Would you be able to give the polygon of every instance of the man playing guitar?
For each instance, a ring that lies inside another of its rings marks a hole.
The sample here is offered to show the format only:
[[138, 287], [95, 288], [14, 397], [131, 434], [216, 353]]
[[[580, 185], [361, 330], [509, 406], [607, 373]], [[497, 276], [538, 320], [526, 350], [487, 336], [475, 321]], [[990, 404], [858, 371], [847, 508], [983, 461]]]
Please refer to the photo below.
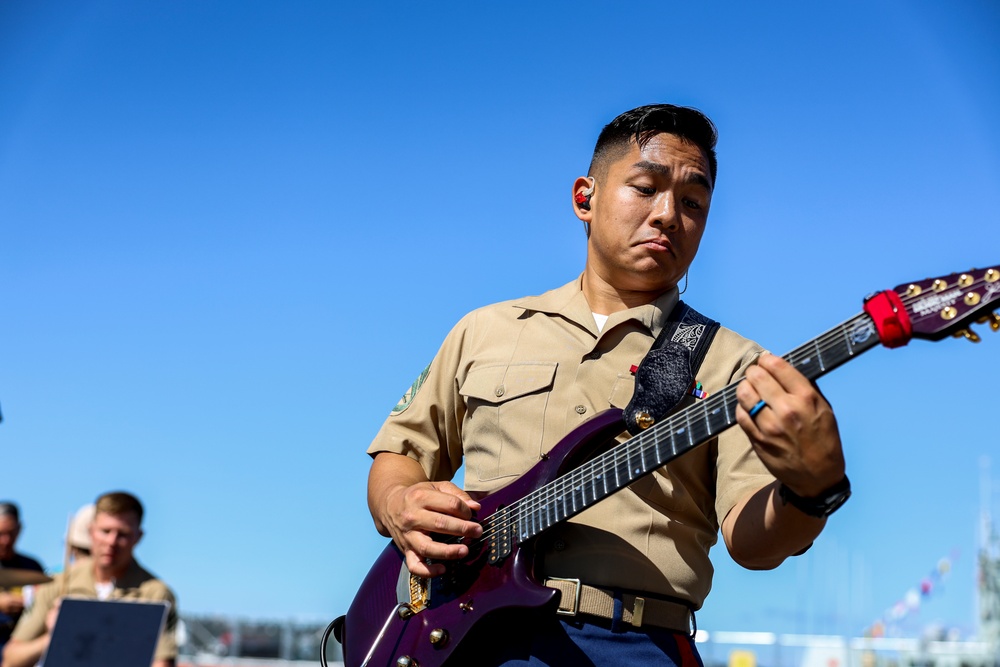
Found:
[[[468, 540], [482, 536], [477, 498], [510, 483], [543, 458], [562, 437], [599, 411], [628, 404], [634, 390], [635, 372], [678, 302], [679, 290], [705, 231], [716, 175], [715, 126], [696, 109], [653, 104], [624, 113], [602, 130], [588, 174], [573, 183], [573, 209], [587, 231], [586, 263], [581, 277], [545, 294], [487, 306], [468, 314], [449, 334], [432, 363], [394, 409], [368, 450], [374, 459], [369, 478], [368, 504], [379, 532], [394, 539], [412, 575], [429, 578], [445, 574], [449, 563], [469, 556]], [[749, 569], [769, 569], [807, 549], [849, 493], [842, 446], [833, 412], [811, 381], [784, 360], [722, 326], [713, 339], [696, 374], [699, 389], [683, 400], [693, 403], [745, 376], [736, 392], [735, 427], [546, 532], [537, 542], [538, 580], [562, 592], [559, 611], [526, 621], [522, 610], [494, 615], [463, 639], [448, 665], [541, 665], [700, 664], [692, 636], [694, 612], [701, 607], [711, 585], [712, 567], [707, 555], [720, 530], [731, 557]], [[449, 480], [465, 464], [464, 490]]]

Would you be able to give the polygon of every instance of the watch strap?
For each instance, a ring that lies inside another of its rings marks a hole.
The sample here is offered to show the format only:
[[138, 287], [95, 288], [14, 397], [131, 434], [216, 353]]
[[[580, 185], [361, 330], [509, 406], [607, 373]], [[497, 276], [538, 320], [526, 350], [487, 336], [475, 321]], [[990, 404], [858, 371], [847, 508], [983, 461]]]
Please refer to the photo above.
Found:
[[784, 504], [790, 504], [806, 514], [818, 518], [827, 517], [838, 509], [847, 501], [851, 494], [851, 488], [849, 478], [845, 475], [842, 480], [823, 492], [819, 496], [812, 498], [805, 498], [795, 493], [782, 482], [779, 488], [779, 496]]

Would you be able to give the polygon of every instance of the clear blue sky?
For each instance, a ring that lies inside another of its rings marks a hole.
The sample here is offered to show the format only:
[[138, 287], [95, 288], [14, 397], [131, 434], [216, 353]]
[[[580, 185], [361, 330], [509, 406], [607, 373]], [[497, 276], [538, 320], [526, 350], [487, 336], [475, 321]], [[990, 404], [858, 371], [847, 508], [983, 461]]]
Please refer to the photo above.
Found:
[[[126, 487], [149, 507], [140, 558], [177, 588], [182, 611], [325, 620], [345, 611], [361, 577], [384, 544], [366, 514], [366, 447], [388, 412], [462, 313], [480, 305], [560, 286], [582, 270], [585, 237], [569, 206], [572, 179], [585, 172], [596, 135], [617, 112], [660, 100], [698, 106], [720, 126], [720, 173], [710, 223], [685, 296], [694, 306], [781, 353], [859, 312], [865, 294], [919, 278], [1000, 263], [1000, 5], [991, 0], [743, 3], [705, 2], [397, 3], [118, 1], [77, 3], [7, 0], [0, 4], [0, 365], [0, 495], [21, 502], [27, 526], [20, 547], [58, 567], [67, 515], [102, 491]], [[935, 621], [971, 633], [981, 457], [994, 455], [992, 478], [1000, 478], [996, 414], [1000, 334], [983, 333], [982, 345], [953, 341], [871, 352], [820, 382], [838, 413], [856, 492], [810, 553], [769, 574], [741, 571], [717, 548], [717, 582], [699, 622], [706, 629], [857, 633], [918, 585], [943, 556], [957, 554], [949, 580], [906, 620], [908, 632]]]

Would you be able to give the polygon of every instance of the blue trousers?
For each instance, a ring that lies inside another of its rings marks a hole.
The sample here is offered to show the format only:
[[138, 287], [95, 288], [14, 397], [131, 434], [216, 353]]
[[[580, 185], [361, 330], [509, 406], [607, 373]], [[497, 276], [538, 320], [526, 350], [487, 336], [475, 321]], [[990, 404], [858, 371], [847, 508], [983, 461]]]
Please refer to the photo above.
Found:
[[672, 631], [656, 628], [635, 628], [597, 619], [592, 622], [579, 621], [579, 617], [570, 618], [548, 615], [542, 618], [529, 613], [519, 619], [514, 615], [498, 623], [486, 623], [482, 629], [478, 628], [466, 638], [448, 663], [448, 667], [513, 667], [518, 666], [547, 667], [605, 667], [659, 665], [670, 667], [704, 667], [692, 638]]

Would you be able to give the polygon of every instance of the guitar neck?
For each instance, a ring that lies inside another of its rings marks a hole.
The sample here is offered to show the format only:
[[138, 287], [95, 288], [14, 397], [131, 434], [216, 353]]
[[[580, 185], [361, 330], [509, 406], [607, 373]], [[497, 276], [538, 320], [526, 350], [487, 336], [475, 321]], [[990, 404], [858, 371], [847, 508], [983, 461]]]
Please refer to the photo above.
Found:
[[[727, 386], [721, 391], [677, 413], [557, 479], [524, 496], [515, 506], [506, 508], [507, 516], [515, 518], [517, 538], [523, 542], [581, 512], [597, 502], [661, 467], [686, 452], [710, 440], [736, 423], [736, 382]], [[815, 380], [878, 344], [879, 339], [870, 316], [861, 313], [785, 355], [785, 359], [810, 380]]]

